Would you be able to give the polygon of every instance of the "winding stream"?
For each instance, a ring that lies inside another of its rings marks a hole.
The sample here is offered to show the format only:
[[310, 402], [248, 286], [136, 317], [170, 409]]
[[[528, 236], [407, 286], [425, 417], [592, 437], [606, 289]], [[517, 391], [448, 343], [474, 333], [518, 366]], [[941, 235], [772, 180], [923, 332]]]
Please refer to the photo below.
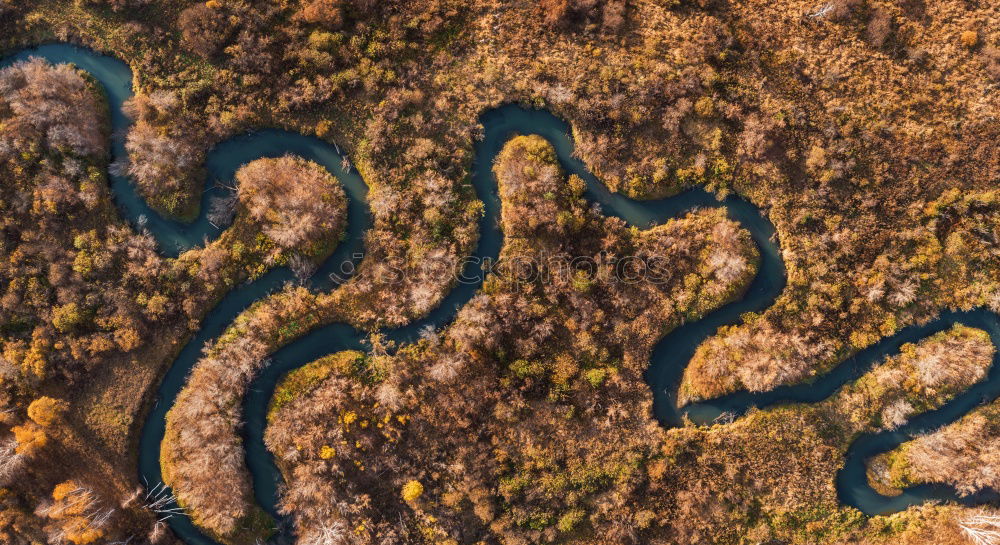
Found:
[[[656, 345], [646, 378], [653, 391], [655, 416], [666, 426], [679, 426], [684, 413], [697, 423], [707, 423], [725, 411], [741, 414], [750, 408], [790, 402], [814, 402], [822, 400], [907, 342], [914, 342], [958, 322], [987, 330], [996, 346], [1000, 347], [1000, 318], [985, 310], [945, 314], [928, 325], [908, 328], [853, 356], [811, 384], [783, 387], [759, 395], [743, 392], [677, 409], [676, 392], [684, 369], [697, 347], [720, 326], [738, 323], [743, 312], [766, 310], [785, 287], [785, 272], [773, 226], [753, 204], [734, 196], [721, 201], [701, 188], [672, 197], [654, 201], [636, 201], [608, 191], [574, 155], [568, 124], [549, 113], [510, 105], [489, 111], [481, 117], [486, 137], [475, 145], [471, 182], [485, 206], [475, 258], [496, 259], [503, 241], [498, 226], [500, 205], [491, 168], [494, 158], [514, 133], [543, 135], [555, 148], [562, 167], [587, 181], [586, 197], [600, 204], [604, 213], [644, 229], [659, 224], [697, 207], [725, 207], [729, 216], [750, 232], [761, 253], [760, 269], [743, 298], [670, 332]], [[366, 200], [367, 187], [355, 171], [345, 172], [335, 148], [319, 139], [285, 131], [266, 129], [225, 141], [212, 149], [205, 164], [209, 180], [231, 181], [237, 168], [254, 159], [293, 153], [323, 165], [341, 181], [349, 198], [347, 236], [309, 282], [312, 290], [334, 289], [331, 273], [351, 272], [363, 255], [363, 236], [372, 223]], [[845, 465], [837, 477], [837, 489], [843, 502], [871, 515], [893, 512], [930, 499], [957, 500], [953, 490], [943, 486], [918, 486], [892, 498], [879, 495], [867, 485], [865, 459], [891, 449], [920, 432], [951, 423], [982, 402], [1000, 397], [1000, 354], [984, 380], [938, 410], [919, 415], [895, 432], [860, 436], [849, 448]], [[365, 348], [363, 333], [343, 323], [321, 327], [274, 353], [271, 362], [252, 383], [243, 404], [246, 457], [258, 503], [276, 519], [277, 489], [281, 477], [263, 443], [267, 406], [279, 379], [287, 372], [335, 351]], [[207, 341], [220, 335], [242, 310], [294, 278], [288, 269], [273, 269], [254, 282], [234, 288], [207, 314], [199, 331], [184, 347], [162, 381], [140, 438], [139, 471], [144, 483], [161, 482], [159, 457], [166, 416]], [[129, 123], [120, 106], [131, 94], [132, 73], [124, 62], [67, 44], [53, 44], [25, 50], [2, 61], [0, 67], [34, 56], [56, 63], [69, 62], [90, 73], [103, 87], [108, 99], [113, 129], [112, 158], [125, 157], [122, 137]], [[146, 205], [127, 178], [109, 175], [113, 196], [124, 217], [134, 224], [143, 223], [156, 239], [164, 255], [172, 257], [220, 234], [204, 217], [209, 199], [224, 190], [212, 187], [202, 197], [202, 214], [192, 224], [181, 224], [159, 216]], [[467, 267], [467, 277], [479, 277], [479, 282], [458, 284], [430, 315], [406, 326], [384, 332], [388, 339], [403, 344], [414, 341], [423, 327], [444, 327], [479, 288], [482, 275]], [[189, 545], [214, 544], [184, 517], [173, 517], [169, 525]], [[996, 500], [995, 495], [983, 494], [961, 500], [970, 503]]]

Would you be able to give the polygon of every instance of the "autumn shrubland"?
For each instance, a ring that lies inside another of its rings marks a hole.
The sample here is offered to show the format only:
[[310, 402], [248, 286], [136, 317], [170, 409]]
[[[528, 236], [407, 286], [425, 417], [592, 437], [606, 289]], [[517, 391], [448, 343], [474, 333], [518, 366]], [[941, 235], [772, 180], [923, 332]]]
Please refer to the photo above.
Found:
[[[118, 509], [118, 495], [129, 495], [133, 486], [123, 459], [115, 460], [109, 453], [123, 449], [128, 428], [92, 430], [91, 381], [142, 354], [162, 359], [163, 349], [145, 342], [153, 328], [172, 328], [180, 334], [184, 310], [162, 290], [172, 270], [159, 258], [149, 237], [131, 230], [116, 217], [104, 175], [107, 128], [103, 99], [83, 75], [68, 66], [53, 67], [39, 60], [15, 65], [0, 72], [0, 150], [4, 183], [2, 249], [6, 258], [2, 267], [2, 378], [4, 487], [16, 484], [20, 494], [4, 489], [4, 503], [10, 509], [3, 532], [16, 541], [64, 535], [84, 544], [115, 535], [130, 523], [154, 524], [151, 514], [134, 509]], [[80, 476], [79, 487], [88, 491], [87, 509], [52, 522], [31, 515], [39, 505], [30, 502], [52, 496], [61, 479]], [[140, 407], [108, 393], [109, 411], [133, 415]], [[93, 508], [99, 504], [106, 506], [99, 515]]]
[[[684, 401], [808, 380], [907, 324], [922, 323], [948, 308], [999, 307], [996, 82], [1000, 74], [997, 7], [959, 1], [681, 2], [546, 0], [518, 4], [456, 0], [375, 3], [363, 0], [160, 2], [155, 0], [0, 2], [0, 50], [66, 39], [114, 54], [133, 67], [136, 96], [127, 107], [134, 122], [126, 135], [130, 175], [156, 210], [175, 217], [192, 217], [204, 177], [200, 169], [209, 148], [232, 135], [263, 126], [293, 129], [338, 143], [369, 185], [374, 224], [366, 238], [366, 257], [353, 280], [332, 293], [313, 294], [292, 286], [250, 309], [209, 348], [178, 407], [173, 436], [187, 439], [166, 450], [191, 506], [221, 529], [252, 512], [237, 435], [239, 404], [221, 407], [206, 402], [236, 400], [265, 356], [316, 325], [342, 320], [364, 327], [399, 325], [427, 313], [450, 289], [452, 276], [428, 274], [428, 259], [450, 263], [472, 252], [481, 208], [466, 180], [480, 113], [506, 101], [547, 108], [571, 122], [578, 155], [616, 192], [643, 198], [669, 195], [693, 184], [753, 201], [775, 224], [789, 283], [773, 307], [719, 332], [702, 344], [684, 376]], [[928, 504], [888, 517], [867, 518], [838, 504], [832, 479], [853, 434], [888, 429], [956, 394], [982, 376], [990, 352], [980, 334], [966, 329], [920, 342], [818, 406], [755, 411], [732, 424], [663, 431], [650, 416], [650, 392], [641, 377], [656, 339], [684, 320], [691, 320], [738, 296], [756, 269], [747, 234], [718, 211], [701, 210], [642, 232], [605, 218], [580, 201], [579, 184], [551, 162], [551, 150], [530, 136], [508, 145], [496, 167], [504, 203], [505, 256], [558, 251], [669, 255], [674, 275], [666, 284], [605, 285], [586, 274], [553, 275], [553, 285], [516, 282], [510, 275], [491, 278], [448, 328], [394, 353], [334, 356], [292, 379], [275, 407], [267, 441], [286, 473], [282, 509], [291, 514], [302, 541], [968, 543], [969, 528], [989, 528], [990, 510]], [[318, 259], [335, 240], [336, 222], [304, 235], [321, 244], [289, 251], [275, 229], [286, 213], [328, 216], [340, 197], [296, 210], [266, 193], [238, 195], [231, 227], [205, 247], [165, 260], [150, 238], [118, 219], [106, 188], [106, 111], [87, 77], [37, 61], [0, 74], [0, 534], [14, 544], [62, 540], [59, 534], [115, 540], [119, 534], [163, 535], [148, 512], [127, 500], [137, 485], [131, 451], [152, 386], [222, 292], [307, 254]], [[946, 482], [970, 489], [992, 482], [978, 468], [989, 466], [988, 440], [982, 446], [966, 437], [991, 437], [981, 413], [905, 446], [895, 456], [896, 482]], [[35, 512], [41, 506], [97, 496], [107, 508], [119, 506], [100, 537], [80, 531], [79, 518]], [[62, 421], [47, 428], [29, 416], [30, 404], [43, 397], [67, 403]], [[210, 476], [198, 462], [208, 441], [224, 456]], [[404, 285], [390, 285], [379, 268], [398, 263], [407, 272]], [[217, 478], [235, 492], [220, 505], [206, 481]], [[330, 181], [289, 157], [321, 186]]]
[[[93, 496], [83, 504], [107, 503], [114, 516], [101, 516], [104, 525], [129, 524], [153, 515], [135, 504], [118, 512], [113, 508], [134, 492], [127, 450], [133, 443], [143, 398], [133, 387], [150, 388], [180, 343], [212, 303], [236, 283], [299, 258], [309, 267], [331, 253], [346, 223], [346, 199], [338, 183], [320, 167], [291, 157], [276, 159], [270, 171], [286, 178], [284, 192], [313, 190], [308, 209], [287, 210], [263, 221], [251, 215], [268, 203], [267, 184], [247, 166], [243, 202], [230, 229], [209, 246], [185, 253], [175, 260], [161, 259], [150, 235], [133, 230], [119, 219], [111, 203], [105, 174], [106, 113], [102, 97], [84, 75], [65, 65], [54, 67], [36, 59], [1, 71], [4, 169], [12, 185], [0, 204], [6, 208], [3, 248], [9, 258], [4, 268], [2, 369], [5, 424], [11, 435], [4, 440], [3, 480], [20, 483], [25, 490], [44, 490], [64, 473], [89, 478], [76, 484]], [[88, 470], [68, 463], [62, 471], [32, 471], [33, 466], [46, 467], [51, 459], [95, 460]], [[113, 534], [75, 527], [67, 532], [85, 536], [88, 543]], [[323, 216], [305, 227], [291, 220]], [[153, 342], [154, 331], [170, 332]], [[14, 409], [23, 398], [27, 411]]]
[[[312, 376], [320, 368], [326, 376], [273, 410], [266, 440], [284, 470], [288, 485], [281, 508], [293, 516], [301, 539], [359, 528], [365, 538], [400, 542], [420, 536], [460, 536], [462, 541], [497, 539], [512, 542], [607, 538], [619, 514], [606, 498], [626, 498], [645, 489], [646, 466], [657, 457], [663, 432], [648, 416], [651, 407], [642, 373], [655, 340], [686, 317], [694, 318], [740, 294], [755, 270], [756, 253], [748, 234], [718, 211], [698, 211], [645, 232], [629, 229], [620, 220], [604, 218], [581, 198], [582, 182], [562, 172], [548, 143], [536, 135], [511, 139], [494, 164], [502, 201], [505, 242], [500, 258], [562, 252], [577, 255], [658, 253], [669, 257], [675, 271], [666, 283], [602, 281], [598, 273], [549, 271], [553, 282], [530, 281], [503, 273], [488, 277], [482, 293], [462, 309], [453, 325], [392, 356], [378, 353], [310, 364], [302, 370]], [[297, 371], [285, 380], [290, 385], [302, 382]], [[331, 410], [337, 417], [336, 426], [329, 426]], [[332, 502], [315, 502], [318, 497], [338, 498]], [[496, 328], [510, 333], [497, 337]]]
[[[653, 342], [667, 330], [656, 322], [664, 318], [676, 326], [682, 319], [693, 318], [738, 295], [755, 271], [756, 252], [747, 234], [720, 211], [703, 211], [645, 232], [630, 230], [619, 220], [606, 220], [582, 198], [583, 181], [563, 174], [548, 143], [538, 136], [515, 138], [499, 157], [496, 168], [504, 213], [501, 219], [507, 242], [501, 257], [543, 257], [549, 253], [591, 256], [595, 264], [602, 251], [625, 255], [671, 257], [674, 264], [686, 259], [695, 265], [686, 277], [672, 272], [666, 285], [601, 281], [616, 278], [607, 271], [546, 271], [553, 282], [535, 281], [512, 300], [505, 292], [521, 283], [514, 271], [505, 271], [487, 290], [520, 309], [507, 319], [522, 332], [521, 357], [503, 358], [513, 377], [548, 390], [550, 401], [602, 389], [624, 372], [634, 379], [627, 389], [634, 395], [642, 391], [641, 372], [645, 362], [619, 347], [614, 354], [599, 340], [600, 336], [626, 340], [648, 353]], [[214, 535], [228, 541], [254, 508], [242, 459], [239, 402], [250, 376], [265, 354], [291, 338], [280, 334], [295, 312], [317, 324], [334, 318], [323, 310], [351, 296], [350, 284], [328, 294], [311, 295], [304, 289], [273, 297], [246, 311], [207, 354], [197, 366], [169, 417], [163, 457], [165, 477], [177, 492], [181, 503], [191, 509], [193, 520]], [[390, 356], [343, 355], [329, 363], [316, 362], [291, 375], [287, 386], [279, 387], [271, 417], [287, 414], [296, 397], [287, 391], [307, 388], [290, 386], [307, 377], [310, 392], [322, 377], [347, 373], [363, 377], [377, 391], [375, 404], [394, 412], [379, 414], [384, 422], [363, 424], [361, 429], [391, 429], [410, 418], [398, 411], [412, 397], [401, 376], [385, 377]], [[453, 384], [471, 358], [482, 359], [471, 343], [485, 334], [491, 312], [489, 299], [482, 295], [474, 300], [468, 324], [454, 331], [457, 339], [450, 356], [430, 370], [431, 377]], [[547, 354], [543, 346], [556, 336], [579, 336], [574, 346], [559, 354]], [[565, 319], [543, 311], [546, 299], [557, 301], [567, 297], [574, 309]], [[331, 461], [339, 451], [344, 457], [364, 446], [345, 447], [332, 440], [316, 451]], [[632, 319], [616, 318], [604, 332], [590, 313], [600, 317], [632, 312]], [[296, 301], [316, 309], [307, 314], [281, 301]], [[641, 300], [661, 301], [644, 309], [629, 303]], [[207, 465], [208, 459], [224, 459], [233, 463]], [[606, 301], [607, 309], [595, 307], [593, 301]], [[228, 485], [219, 487], [220, 479], [227, 479]], [[629, 371], [621, 369], [627, 357]], [[495, 345], [489, 351], [507, 350]], [[581, 365], [582, 357], [593, 362]]]
[[[668, 431], [655, 489], [673, 500], [671, 532], [674, 542], [737, 542], [743, 535], [761, 541], [774, 540], [798, 543], [899, 542], [922, 525], [920, 508], [888, 517], [868, 518], [840, 503], [833, 479], [843, 464], [843, 453], [858, 434], [893, 429], [915, 414], [939, 407], [982, 378], [991, 364], [994, 350], [985, 331], [959, 326], [912, 345], [905, 345], [900, 353], [875, 364], [872, 369], [819, 404], [781, 406], [752, 412], [730, 424], [705, 430], [681, 429]], [[945, 359], [947, 372], [934, 368]], [[946, 520], [937, 524], [954, 525], [954, 521]]]
[[206, 346], [204, 355], [192, 372], [185, 387], [167, 416], [167, 427], [161, 455], [164, 482], [174, 490], [179, 504], [190, 512], [193, 521], [218, 540], [227, 543], [238, 543], [271, 531], [266, 516], [255, 507], [243, 456], [243, 447], [239, 432], [242, 421], [240, 402], [250, 381], [266, 360], [269, 351], [281, 342], [288, 342], [282, 335], [286, 320], [301, 320], [301, 314], [314, 299], [304, 287], [262, 301], [238, 319], [216, 342]]
[[[253, 502], [248, 475], [243, 469], [239, 406], [247, 386], [272, 351], [321, 320], [314, 296], [304, 288], [289, 288], [281, 293], [264, 300], [242, 314], [219, 339], [204, 349], [205, 356], [194, 369], [185, 388], [168, 414], [162, 461], [164, 482], [174, 490], [180, 505], [192, 512], [194, 522], [222, 541], [237, 543], [250, 539], [240, 533], [246, 526], [251, 536], [268, 531], [267, 516], [246, 505]], [[244, 166], [235, 174], [237, 188], [234, 197], [238, 221], [252, 221], [273, 248], [273, 253], [263, 257], [262, 262], [289, 261], [288, 253], [315, 264], [330, 253], [346, 227], [346, 197], [338, 181], [318, 165], [290, 155], [275, 159], [259, 159]]]
[[895, 449], [870, 461], [870, 475], [876, 484], [891, 489], [930, 483], [951, 485], [964, 496], [986, 489], [995, 490], [999, 488], [993, 469], [995, 463], [997, 447], [997, 431], [995, 425], [996, 402], [978, 407], [958, 421], [946, 426], [919, 436]]

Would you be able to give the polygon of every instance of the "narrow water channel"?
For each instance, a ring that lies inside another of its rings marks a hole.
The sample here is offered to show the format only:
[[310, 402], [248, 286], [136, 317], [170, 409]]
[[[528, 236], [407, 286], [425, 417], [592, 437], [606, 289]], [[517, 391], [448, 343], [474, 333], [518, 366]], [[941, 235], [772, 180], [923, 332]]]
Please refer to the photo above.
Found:
[[[742, 313], [767, 309], [785, 286], [785, 272], [773, 226], [753, 204], [734, 196], [721, 201], [702, 189], [693, 189], [676, 196], [652, 201], [636, 201], [608, 191], [574, 155], [568, 124], [547, 112], [510, 105], [488, 111], [481, 118], [486, 138], [476, 143], [471, 180], [479, 199], [485, 204], [485, 214], [479, 222], [480, 238], [474, 255], [481, 260], [497, 258], [503, 241], [498, 225], [500, 206], [491, 167], [502, 146], [515, 134], [540, 134], [554, 146], [562, 167], [587, 181], [587, 197], [601, 206], [602, 211], [643, 229], [662, 223], [697, 207], [725, 207], [729, 216], [750, 232], [761, 253], [761, 268], [743, 298], [670, 332], [656, 345], [646, 377], [653, 394], [655, 415], [664, 426], [679, 426], [683, 413], [697, 423], [707, 423], [723, 412], [744, 413], [749, 407], [822, 400], [906, 342], [914, 342], [958, 322], [988, 330], [995, 345], [1000, 346], [1000, 320], [991, 312], [948, 313], [926, 326], [909, 328], [850, 358], [813, 383], [779, 388], [763, 394], [740, 393], [678, 409], [675, 395], [684, 369], [698, 346], [721, 326], [738, 323]], [[314, 291], [335, 288], [329, 274], [352, 270], [363, 256], [363, 236], [372, 223], [366, 200], [367, 187], [355, 171], [344, 172], [339, 153], [329, 144], [316, 138], [267, 128], [228, 140], [209, 151], [206, 163], [207, 178], [201, 216], [192, 224], [181, 224], [159, 216], [146, 205], [127, 178], [109, 175], [113, 196], [124, 217], [134, 225], [143, 224], [156, 239], [164, 255], [172, 257], [220, 234], [204, 217], [209, 199], [225, 190], [215, 187], [214, 180], [230, 183], [237, 168], [254, 159], [293, 153], [323, 165], [342, 182], [349, 197], [347, 237], [309, 282]], [[845, 466], [836, 479], [840, 499], [868, 514], [889, 513], [931, 499], [956, 500], [954, 491], [946, 487], [917, 487], [893, 498], [878, 495], [867, 484], [864, 469], [865, 459], [891, 449], [920, 432], [952, 422], [977, 405], [1000, 396], [1000, 366], [994, 364], [986, 379], [940, 409], [921, 415], [896, 432], [861, 436], [849, 449]], [[267, 407], [279, 378], [289, 371], [335, 351], [365, 348], [363, 333], [345, 324], [333, 324], [316, 330], [276, 352], [270, 363], [253, 382], [244, 401], [246, 458], [258, 502], [275, 517], [280, 475], [263, 443]], [[220, 334], [241, 311], [293, 279], [288, 269], [274, 269], [252, 283], [232, 289], [206, 317], [200, 330], [184, 347], [159, 386], [156, 403], [148, 416], [140, 438], [139, 477], [151, 486], [161, 481], [159, 457], [166, 416], [206, 343]], [[34, 56], [56, 63], [70, 62], [89, 73], [104, 87], [109, 103], [113, 129], [112, 158], [125, 157], [122, 137], [129, 123], [120, 106], [131, 94], [131, 71], [125, 63], [69, 44], [50, 44], [19, 52], [0, 63], [0, 67]], [[478, 282], [458, 284], [429, 316], [403, 327], [385, 331], [387, 339], [403, 344], [414, 341], [424, 327], [443, 328], [478, 290], [482, 279], [478, 271], [469, 269], [466, 277], [480, 277]], [[214, 544], [183, 516], [170, 519], [171, 528], [189, 545]], [[964, 502], [993, 501], [993, 496], [984, 494]], [[278, 539], [285, 542], [290, 536], [283, 532]], [[474, 259], [468, 267], [479, 268]]]

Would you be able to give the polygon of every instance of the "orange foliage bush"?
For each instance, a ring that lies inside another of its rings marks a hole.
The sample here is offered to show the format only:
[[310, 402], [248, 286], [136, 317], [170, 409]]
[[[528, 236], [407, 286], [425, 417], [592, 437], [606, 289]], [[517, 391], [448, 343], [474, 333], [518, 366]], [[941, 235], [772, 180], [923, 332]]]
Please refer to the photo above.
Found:
[[182, 42], [188, 50], [204, 57], [209, 57], [215, 54], [225, 39], [228, 32], [228, 27], [224, 16], [216, 10], [204, 4], [197, 4], [182, 11], [178, 19], [178, 26], [182, 33]]
[[13, 427], [14, 436], [18, 444], [16, 451], [17, 454], [22, 454], [26, 456], [34, 456], [43, 448], [48, 444], [48, 437], [43, 429], [36, 424], [32, 423]]
[[29, 418], [41, 426], [45, 427], [49, 427], [60, 421], [69, 406], [63, 401], [44, 396], [37, 399], [30, 404], [27, 411]]
[[296, 17], [308, 23], [320, 24], [331, 29], [339, 29], [343, 23], [342, 1], [338, 0], [303, 0], [300, 8], [296, 15]]
[[55, 486], [52, 493], [54, 504], [47, 509], [47, 516], [53, 520], [58, 527], [58, 534], [75, 545], [87, 545], [98, 542], [105, 534], [104, 526], [113, 510], [105, 511], [100, 508], [99, 500], [92, 491], [73, 481], [66, 481]]

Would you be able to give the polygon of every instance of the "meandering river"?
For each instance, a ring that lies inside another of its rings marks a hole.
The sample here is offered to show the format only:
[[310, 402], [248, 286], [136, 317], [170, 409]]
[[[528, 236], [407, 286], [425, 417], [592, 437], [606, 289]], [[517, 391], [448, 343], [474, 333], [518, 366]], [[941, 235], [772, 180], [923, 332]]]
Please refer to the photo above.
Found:
[[[741, 414], [750, 408], [784, 403], [820, 401], [888, 355], [895, 354], [903, 343], [916, 341], [959, 322], [988, 331], [995, 345], [1000, 347], [1000, 319], [988, 310], [946, 314], [926, 326], [908, 328], [855, 355], [810, 384], [782, 387], [760, 395], [743, 392], [677, 409], [676, 393], [683, 371], [698, 346], [721, 326], [738, 323], [743, 312], [766, 310], [785, 287], [785, 271], [773, 226], [752, 203], [734, 196], [721, 201], [701, 188], [655, 201], [636, 201], [608, 191], [574, 155], [568, 124], [549, 113], [510, 105], [486, 112], [481, 118], [486, 137], [475, 144], [471, 182], [485, 206], [475, 258], [497, 259], [503, 239], [498, 222], [500, 207], [491, 165], [504, 144], [515, 134], [541, 134], [555, 147], [559, 161], [568, 173], [577, 174], [587, 182], [586, 197], [600, 204], [602, 211], [643, 229], [664, 222], [697, 207], [722, 207], [751, 234], [761, 254], [760, 269], [743, 298], [670, 332], [656, 345], [646, 377], [653, 393], [655, 415], [664, 426], [678, 426], [684, 413], [697, 423], [708, 423], [725, 411]], [[238, 167], [255, 159], [293, 153], [323, 165], [342, 182], [349, 198], [347, 236], [309, 282], [312, 290], [334, 289], [333, 277], [344, 277], [363, 257], [363, 236], [373, 222], [366, 202], [367, 186], [355, 171], [343, 171], [341, 157], [332, 145], [315, 138], [281, 130], [265, 129], [224, 141], [209, 152], [205, 166], [209, 180], [231, 181]], [[897, 431], [860, 436], [850, 447], [836, 483], [842, 501], [870, 515], [893, 512], [930, 499], [957, 500], [954, 490], [944, 486], [920, 486], [893, 498], [879, 495], [867, 485], [865, 460], [911, 439], [914, 434], [953, 422], [979, 404], [1000, 397], [1000, 353], [986, 378], [938, 410], [921, 414]], [[276, 352], [268, 366], [253, 380], [243, 404], [246, 423], [242, 434], [257, 501], [276, 519], [277, 489], [281, 476], [263, 442], [267, 406], [279, 379], [289, 371], [335, 351], [364, 348], [364, 333], [346, 324], [335, 324], [317, 329]], [[158, 389], [156, 403], [148, 415], [140, 438], [139, 471], [141, 479], [150, 486], [161, 481], [159, 458], [167, 414], [206, 343], [218, 336], [248, 305], [270, 294], [294, 278], [288, 269], [274, 269], [253, 282], [233, 289], [208, 313], [198, 331], [171, 365]], [[131, 94], [132, 72], [123, 61], [67, 44], [50, 44], [22, 51], [0, 62], [0, 67], [34, 56], [56, 63], [72, 63], [91, 74], [105, 88], [114, 133], [110, 150], [114, 159], [126, 156], [122, 138], [129, 124], [120, 107]], [[113, 196], [124, 217], [134, 225], [143, 225], [156, 239], [164, 256], [172, 257], [220, 234], [205, 218], [209, 199], [225, 190], [213, 187], [204, 192], [200, 217], [189, 225], [161, 217], [147, 206], [127, 178], [109, 174]], [[424, 327], [443, 328], [479, 289], [482, 274], [470, 269], [466, 276], [480, 281], [458, 284], [431, 314], [406, 326], [384, 331], [387, 339], [404, 344], [414, 341]], [[174, 517], [168, 522], [179, 537], [189, 545], [215, 544], [184, 517]], [[980, 494], [962, 502], [994, 501], [994, 494]], [[278, 539], [285, 540], [290, 536], [284, 531]], [[479, 267], [473, 259], [468, 267]]]

